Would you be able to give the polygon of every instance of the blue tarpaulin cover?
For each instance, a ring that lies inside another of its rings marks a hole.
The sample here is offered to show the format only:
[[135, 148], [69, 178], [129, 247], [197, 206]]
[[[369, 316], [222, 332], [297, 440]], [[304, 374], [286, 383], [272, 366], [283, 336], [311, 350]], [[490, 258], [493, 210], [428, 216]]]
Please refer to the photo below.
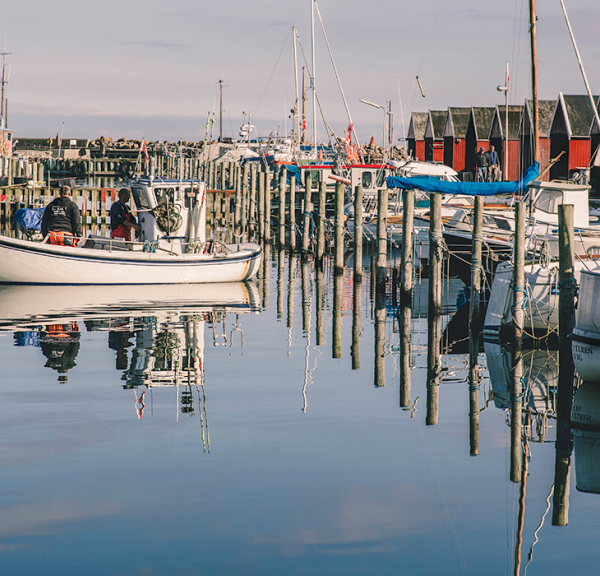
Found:
[[45, 207], [34, 209], [19, 208], [15, 214], [15, 219], [18, 225], [24, 229], [29, 230], [36, 230], [41, 231], [41, 223]]
[[517, 194], [526, 191], [527, 185], [538, 177], [539, 173], [539, 163], [534, 162], [525, 172], [519, 181], [501, 182], [452, 182], [440, 180], [415, 178], [387, 177], [387, 188], [416, 189], [427, 192], [436, 192], [446, 194], [460, 194], [474, 196], [490, 196], [506, 194]]

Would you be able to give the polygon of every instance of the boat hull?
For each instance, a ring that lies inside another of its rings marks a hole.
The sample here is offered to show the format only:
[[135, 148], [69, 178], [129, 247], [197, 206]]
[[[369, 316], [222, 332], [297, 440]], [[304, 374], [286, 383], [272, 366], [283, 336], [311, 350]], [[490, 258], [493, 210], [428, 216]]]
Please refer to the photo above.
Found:
[[183, 284], [244, 281], [255, 275], [260, 265], [261, 248], [254, 244], [241, 244], [238, 250], [221, 257], [201, 254], [190, 254], [150, 253], [139, 251], [112, 252], [94, 249], [63, 247], [3, 237], [0, 240], [0, 284], [124, 285], [129, 284]]

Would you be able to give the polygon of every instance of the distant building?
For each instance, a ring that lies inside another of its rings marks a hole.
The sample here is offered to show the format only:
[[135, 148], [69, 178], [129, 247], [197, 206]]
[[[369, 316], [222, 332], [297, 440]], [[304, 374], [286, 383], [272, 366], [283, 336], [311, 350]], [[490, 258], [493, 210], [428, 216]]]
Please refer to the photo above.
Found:
[[564, 95], [560, 91], [549, 132], [550, 142], [550, 154], [552, 158], [557, 158], [560, 153], [564, 152], [559, 161], [550, 168], [550, 179], [568, 179], [570, 171], [587, 166], [590, 160], [591, 150], [590, 128], [592, 124], [593, 108], [587, 95]]
[[443, 162], [443, 151], [444, 147], [443, 134], [447, 114], [447, 110], [439, 111], [430, 110], [427, 114], [427, 121], [425, 129], [424, 141], [425, 147], [425, 161]]
[[[497, 105], [493, 116], [489, 137], [489, 144], [494, 146], [498, 154], [501, 168], [504, 180], [517, 180], [519, 177], [519, 140], [518, 136], [520, 123], [523, 109], [522, 105], [512, 105], [508, 106], [508, 125], [507, 148], [506, 151], [504, 145], [506, 126], [506, 107], [503, 105]], [[505, 154], [508, 154], [508, 174], [504, 174], [505, 166]]]
[[422, 112], [412, 112], [407, 137], [408, 150], [410, 155], [416, 159], [421, 161], [425, 161], [425, 144], [424, 139], [425, 129], [428, 117], [428, 113]]
[[489, 148], [489, 137], [491, 126], [495, 111], [494, 107], [471, 107], [471, 112], [465, 140], [465, 170], [475, 173], [476, 154], [481, 146], [487, 151]]
[[465, 154], [466, 144], [465, 140], [471, 112], [471, 108], [465, 108], [449, 107], [446, 118], [443, 134], [444, 143], [443, 156], [443, 162], [458, 172], [465, 171]]
[[[533, 100], [526, 99], [523, 108], [519, 129], [519, 162], [520, 164], [519, 173], [520, 177], [526, 169], [533, 163]], [[538, 100], [538, 122], [539, 142], [540, 174], [548, 167], [550, 157], [550, 142], [549, 133], [550, 127], [556, 106], [556, 100]], [[550, 174], [547, 172], [541, 179], [545, 181], [549, 181]]]

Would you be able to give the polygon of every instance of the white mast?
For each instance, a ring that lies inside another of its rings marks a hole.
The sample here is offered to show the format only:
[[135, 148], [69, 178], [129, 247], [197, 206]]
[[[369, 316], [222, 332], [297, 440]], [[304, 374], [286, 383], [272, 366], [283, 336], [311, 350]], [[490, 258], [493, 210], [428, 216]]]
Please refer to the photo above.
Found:
[[294, 130], [295, 134], [294, 143], [294, 149], [295, 151], [299, 150], [300, 144], [300, 133], [299, 110], [300, 103], [299, 100], [298, 66], [297, 59], [297, 36], [296, 27], [292, 28], [294, 39], [293, 47], [294, 57], [294, 68], [295, 90], [296, 99], [294, 109]]
[[[5, 47], [1, 54], [3, 55], [3, 60], [1, 86], [1, 94], [0, 117], [0, 144], [1, 148], [0, 153], [0, 157], [3, 159], [6, 151], [5, 146], [5, 130], [6, 126], [5, 115], [5, 95], [6, 73], [6, 56], [10, 54]], [[1, 175], [4, 177], [5, 163], [3, 160], [1, 169]]]
[[564, 15], [568, 28], [574, 48], [589, 98], [596, 121], [599, 129], [600, 129], [600, 118], [598, 112], [589, 84], [584, 68], [570, 23], [563, 0], [560, 0]]
[[314, 18], [314, 6], [315, 0], [311, 0], [311, 36], [312, 58], [312, 70], [311, 79], [313, 92], [312, 96], [313, 102], [313, 146], [316, 158], [317, 142], [316, 125], [317, 121], [316, 108], [316, 94], [315, 71], [315, 41]]

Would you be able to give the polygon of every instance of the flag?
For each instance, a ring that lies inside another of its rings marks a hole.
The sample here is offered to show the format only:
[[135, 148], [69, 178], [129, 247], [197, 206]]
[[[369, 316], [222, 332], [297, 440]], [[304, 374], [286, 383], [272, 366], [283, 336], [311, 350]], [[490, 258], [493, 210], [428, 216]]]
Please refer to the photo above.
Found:
[[147, 151], [147, 147], [145, 141], [143, 140], [141, 145], [140, 152], [142, 154], [144, 154], [146, 162], [150, 161], [149, 160], [149, 156]]

